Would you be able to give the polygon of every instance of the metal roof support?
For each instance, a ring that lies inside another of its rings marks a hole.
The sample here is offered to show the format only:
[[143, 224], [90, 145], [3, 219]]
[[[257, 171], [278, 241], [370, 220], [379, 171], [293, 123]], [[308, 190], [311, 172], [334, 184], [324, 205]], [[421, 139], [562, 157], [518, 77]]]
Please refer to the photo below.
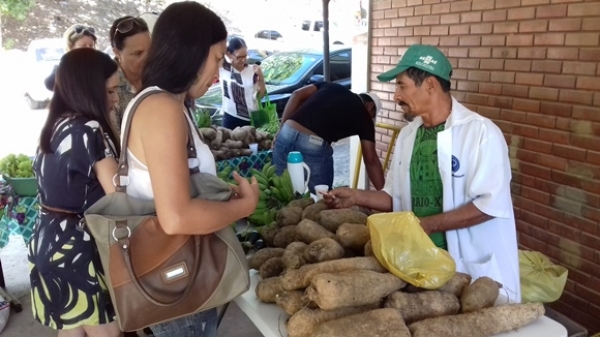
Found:
[[329, 34], [329, 4], [330, 0], [323, 0], [323, 38], [324, 48], [323, 53], [324, 51], [323, 58], [324, 56], [323, 63], [323, 68], [324, 80], [329, 83], [330, 79], [330, 57]]

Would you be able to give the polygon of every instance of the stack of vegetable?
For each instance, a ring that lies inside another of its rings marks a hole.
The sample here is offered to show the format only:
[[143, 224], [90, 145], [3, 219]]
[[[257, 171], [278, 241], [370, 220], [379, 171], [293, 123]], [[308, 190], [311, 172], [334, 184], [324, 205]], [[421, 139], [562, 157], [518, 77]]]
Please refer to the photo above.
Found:
[[294, 201], [277, 213], [276, 222], [259, 230], [267, 247], [249, 257], [249, 267], [258, 270], [261, 278], [256, 288], [256, 295], [260, 301], [280, 305], [291, 316], [287, 323], [288, 337], [380, 336], [447, 337], [483, 337], [513, 330], [533, 322], [544, 314], [543, 304], [514, 304], [495, 306], [501, 285], [486, 277], [480, 278], [471, 283], [471, 275], [458, 273], [442, 287], [436, 291], [420, 289], [409, 285], [385, 269], [372, 254], [369, 231], [366, 224], [369, 211], [358, 208], [330, 210], [322, 203], [314, 203], [311, 198]]
[[236, 127], [233, 131], [223, 127], [213, 127], [200, 128], [199, 130], [203, 137], [205, 142], [210, 148], [217, 161], [229, 159], [242, 156], [250, 156], [252, 152], [249, 147], [250, 144], [257, 143], [259, 150], [270, 150], [272, 142], [273, 136], [266, 132], [257, 131], [253, 126]]
[[9, 154], [0, 161], [0, 172], [3, 176], [7, 176], [11, 178], [29, 178], [34, 176], [32, 161], [29, 157], [23, 154], [16, 155], [14, 154]]

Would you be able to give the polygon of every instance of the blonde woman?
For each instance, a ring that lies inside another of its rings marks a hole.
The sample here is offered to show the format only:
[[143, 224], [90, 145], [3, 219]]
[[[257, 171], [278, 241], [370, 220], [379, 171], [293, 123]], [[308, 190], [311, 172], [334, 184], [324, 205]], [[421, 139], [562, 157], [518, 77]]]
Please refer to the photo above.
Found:
[[[66, 45], [66, 52], [70, 51], [74, 49], [83, 48], [91, 48], [95, 49], [96, 47], [97, 38], [95, 34], [95, 29], [92, 27], [86, 26], [82, 24], [74, 24], [66, 30], [63, 35]], [[47, 77], [45, 81], [45, 85], [48, 90], [53, 91], [54, 89], [57, 66], [55, 66], [50, 76]]]

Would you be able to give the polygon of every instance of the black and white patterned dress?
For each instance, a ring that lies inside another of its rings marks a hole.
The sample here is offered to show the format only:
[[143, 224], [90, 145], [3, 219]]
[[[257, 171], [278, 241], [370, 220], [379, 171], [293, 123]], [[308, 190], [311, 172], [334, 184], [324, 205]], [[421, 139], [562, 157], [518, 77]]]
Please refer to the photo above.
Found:
[[30, 278], [32, 290], [32, 306], [34, 317], [44, 325], [57, 329], [70, 329], [84, 325], [98, 325], [113, 322], [115, 314], [105, 283], [101, 264], [93, 238], [87, 230], [79, 224], [80, 217], [85, 211], [105, 194], [103, 189], [93, 170], [94, 163], [108, 157], [115, 157], [114, 147], [106, 135], [102, 133], [98, 122], [81, 117], [70, 117], [58, 120], [51, 142], [51, 153], [46, 154], [38, 152], [33, 164], [38, 183], [40, 203], [48, 208], [67, 211], [63, 213], [41, 209], [29, 245], [29, 256]]

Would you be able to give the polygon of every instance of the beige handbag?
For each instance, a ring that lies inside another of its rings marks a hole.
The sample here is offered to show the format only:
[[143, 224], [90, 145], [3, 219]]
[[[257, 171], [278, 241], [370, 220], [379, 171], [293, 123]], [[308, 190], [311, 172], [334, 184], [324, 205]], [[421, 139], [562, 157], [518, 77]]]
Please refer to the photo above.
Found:
[[[127, 184], [118, 183], [117, 192], [105, 196], [85, 212], [85, 221], [97, 244], [108, 286], [120, 327], [124, 331], [133, 331], [220, 306], [227, 303], [247, 291], [250, 285], [248, 268], [244, 252], [232, 228], [228, 227], [209, 235], [166, 235], [158, 221], [154, 202], [134, 198], [126, 194]], [[228, 201], [232, 193], [229, 185], [212, 175], [202, 173], [196, 168], [190, 170], [191, 195], [195, 198], [217, 201]], [[119, 171], [116, 177], [119, 182], [126, 181], [128, 172], [127, 147], [131, 121], [137, 106], [145, 97], [162, 91], [158, 89], [148, 91], [136, 98], [129, 106], [131, 110], [126, 120], [121, 154], [119, 160]], [[196, 151], [191, 133], [188, 138], [188, 158], [196, 158]]]

